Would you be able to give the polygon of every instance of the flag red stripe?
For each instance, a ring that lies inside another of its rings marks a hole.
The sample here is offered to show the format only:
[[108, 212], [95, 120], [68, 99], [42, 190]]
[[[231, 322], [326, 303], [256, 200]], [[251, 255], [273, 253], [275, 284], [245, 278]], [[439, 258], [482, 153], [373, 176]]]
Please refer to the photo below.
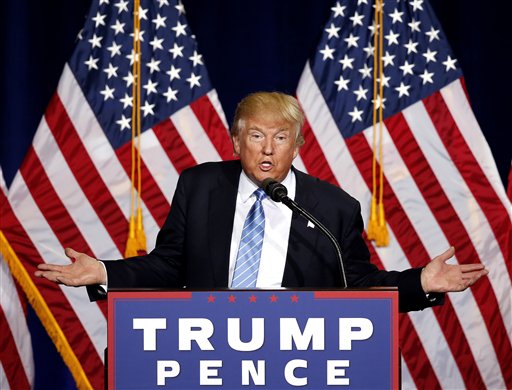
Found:
[[22, 260], [25, 267], [33, 282], [37, 287], [54, 316], [77, 357], [81, 363], [83, 369], [92, 385], [94, 389], [99, 389], [103, 388], [103, 364], [88, 335], [81, 322], [76, 315], [73, 308], [70, 304], [58, 285], [45, 279], [35, 277], [34, 274], [37, 264], [43, 261], [27, 234], [12, 211], [8, 209], [3, 211], [4, 226], [7, 227], [3, 232], [17, 256]]
[[105, 227], [120, 253], [124, 253], [128, 231], [128, 223], [123, 213], [112, 196], [110, 191], [101, 177], [92, 160], [79, 137], [57, 93], [55, 93], [52, 98], [45, 114], [46, 121], [71, 171], [98, 217], [101, 222]]
[[170, 119], [166, 119], [152, 128], [154, 133], [171, 162], [179, 174], [185, 169], [196, 165], [197, 163], [193, 156], [189, 151], [176, 128]]
[[10, 327], [2, 307], [0, 305], [0, 336], [0, 361], [2, 365], [10, 387], [12, 389], [30, 389], [30, 384], [26, 373]]
[[[429, 262], [430, 258], [415, 229], [398, 200], [385, 176], [384, 177], [384, 203], [387, 214], [387, 221], [403, 251], [406, 255], [412, 267], [421, 267]], [[457, 354], [457, 350], [470, 350], [469, 345], [451, 302], [447, 296], [444, 303], [442, 311], [433, 311], [445, 335], [446, 340], [454, 356], [457, 365], [462, 373], [464, 365], [469, 363], [474, 371], [479, 371], [472, 355], [464, 357]], [[346, 144], [369, 189], [372, 185], [372, 151], [362, 133], [346, 139]], [[480, 376], [479, 383], [483, 383]], [[468, 378], [463, 376], [464, 381]]]
[[208, 95], [203, 95], [192, 103], [191, 102], [190, 106], [200, 123], [202, 127], [207, 134], [222, 160], [229, 160], [233, 159], [233, 150], [231, 141], [228, 132], [214, 107], [211, 103]]
[[[170, 205], [163, 194], [147, 167], [143, 160], [141, 160], [141, 185], [142, 187], [141, 196], [146, 206], [158, 225], [158, 226], [162, 226], [169, 211]], [[127, 143], [116, 150], [116, 154], [121, 164], [130, 178], [131, 176], [131, 166], [132, 162], [131, 157], [131, 143]], [[134, 184], [137, 186], [137, 179]]]
[[305, 120], [303, 128], [303, 135], [306, 143], [300, 148], [300, 156], [309, 174], [331, 183], [332, 184], [339, 186], [339, 184], [326, 159], [308, 121]]
[[[49, 179], [39, 159], [32, 146], [29, 149], [25, 158], [25, 162], [20, 169], [20, 171], [35, 202], [59, 241], [62, 247], [72, 247], [79, 251], [87, 253], [92, 253], [91, 249], [78, 228], [76, 226], [67, 209], [60, 199]], [[98, 301], [98, 305], [106, 318], [107, 315], [105, 302]]]
[[[401, 314], [399, 320], [400, 351], [407, 365], [412, 378], [415, 382], [418, 389], [441, 389], [441, 385], [426, 353], [416, 330], [409, 316], [405, 314]], [[365, 234], [363, 234], [371, 255], [371, 261], [380, 269], [385, 269], [382, 262], [373, 246], [367, 239]]]
[[470, 101], [469, 93], [468, 93], [466, 85], [465, 79], [463, 76], [459, 78], [461, 85], [467, 100], [470, 106], [471, 106]]
[[[424, 100], [424, 104], [443, 143], [452, 160], [486, 217], [496, 237], [499, 246], [505, 259], [510, 259], [512, 248], [512, 228], [508, 212], [472, 153], [456, 124], [440, 92], [436, 92]], [[512, 279], [512, 262], [508, 261], [506, 265]]]

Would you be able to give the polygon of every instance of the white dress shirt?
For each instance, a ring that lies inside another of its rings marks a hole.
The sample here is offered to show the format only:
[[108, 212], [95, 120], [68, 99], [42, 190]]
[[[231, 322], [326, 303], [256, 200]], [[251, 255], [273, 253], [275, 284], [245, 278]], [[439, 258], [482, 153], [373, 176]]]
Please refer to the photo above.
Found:
[[[277, 203], [267, 197], [262, 200], [265, 217], [265, 230], [256, 288], [281, 288], [287, 254], [292, 215], [292, 211], [282, 203]], [[250, 180], [243, 170], [240, 176], [230, 250], [229, 277], [229, 286], [231, 286], [239, 246], [245, 220], [248, 213], [257, 198], [253, 194], [258, 187]], [[295, 175], [291, 170], [282, 183], [288, 190], [288, 197], [294, 200], [296, 189]]]

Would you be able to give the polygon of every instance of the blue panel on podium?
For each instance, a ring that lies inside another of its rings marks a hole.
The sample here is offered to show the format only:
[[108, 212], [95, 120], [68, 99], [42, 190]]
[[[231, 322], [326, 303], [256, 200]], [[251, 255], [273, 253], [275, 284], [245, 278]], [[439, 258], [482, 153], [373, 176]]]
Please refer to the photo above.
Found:
[[255, 388], [274, 389], [312, 388], [342, 388], [367, 389], [398, 388], [398, 294], [396, 290], [377, 289], [361, 291], [347, 290], [342, 291], [262, 290], [241, 291], [233, 290], [204, 292], [134, 291], [109, 292], [108, 351], [108, 389], [195, 389], [203, 387], [225, 389]]

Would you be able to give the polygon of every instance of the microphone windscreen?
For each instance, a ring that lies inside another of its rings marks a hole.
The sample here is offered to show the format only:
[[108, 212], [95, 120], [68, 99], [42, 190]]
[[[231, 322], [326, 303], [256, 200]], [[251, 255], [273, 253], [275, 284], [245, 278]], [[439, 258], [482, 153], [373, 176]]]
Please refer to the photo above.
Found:
[[287, 196], [287, 190], [285, 186], [272, 178], [268, 178], [263, 181], [261, 187], [270, 198], [275, 201], [278, 202], [282, 201], [283, 198]]

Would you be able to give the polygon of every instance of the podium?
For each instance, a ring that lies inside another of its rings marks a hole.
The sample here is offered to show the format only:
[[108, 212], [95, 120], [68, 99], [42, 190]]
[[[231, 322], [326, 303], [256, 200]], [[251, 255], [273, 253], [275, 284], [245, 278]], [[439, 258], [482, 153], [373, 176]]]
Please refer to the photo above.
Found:
[[399, 389], [398, 316], [398, 291], [392, 288], [374, 288], [367, 290], [229, 290], [201, 291], [110, 290], [108, 296], [108, 389], [243, 389], [346, 388], [371, 389]]

